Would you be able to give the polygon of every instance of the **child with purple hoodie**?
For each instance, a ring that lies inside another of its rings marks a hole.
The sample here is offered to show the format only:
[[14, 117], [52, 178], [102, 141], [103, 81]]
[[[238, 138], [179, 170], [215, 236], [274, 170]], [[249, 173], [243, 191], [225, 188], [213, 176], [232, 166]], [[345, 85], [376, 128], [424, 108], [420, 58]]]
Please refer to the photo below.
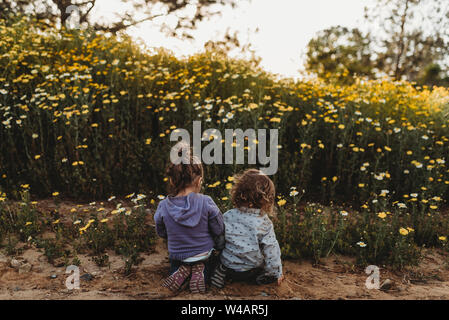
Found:
[[214, 249], [222, 250], [224, 246], [224, 226], [222, 214], [219, 209], [211, 198], [200, 193], [203, 176], [203, 166], [192, 157], [189, 152], [189, 164], [176, 164], [170, 163], [167, 169], [169, 193], [168, 197], [159, 203], [155, 216], [156, 231], [159, 236], [167, 239], [170, 263], [170, 276], [165, 280], [163, 285], [175, 293], [188, 283], [192, 293], [204, 293], [206, 289], [206, 282], [211, 272], [210, 259]]

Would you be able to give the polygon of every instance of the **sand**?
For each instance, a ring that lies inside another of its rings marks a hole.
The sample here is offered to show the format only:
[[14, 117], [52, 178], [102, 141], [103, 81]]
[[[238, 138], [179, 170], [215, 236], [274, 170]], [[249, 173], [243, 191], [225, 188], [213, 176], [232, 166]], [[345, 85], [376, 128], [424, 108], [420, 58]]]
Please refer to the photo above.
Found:
[[[68, 290], [65, 284], [67, 276], [65, 267], [56, 267], [48, 263], [43, 253], [34, 248], [26, 250], [19, 258], [32, 265], [31, 271], [21, 273], [10, 266], [9, 259], [3, 256], [0, 260], [0, 300], [13, 300], [30, 299], [34, 300], [47, 299], [53, 300], [78, 299], [83, 300], [126, 299], [202, 299], [247, 299], [251, 300], [294, 299], [298, 300], [311, 299], [449, 299], [448, 255], [434, 250], [425, 250], [423, 260], [419, 266], [396, 272], [380, 267], [380, 282], [390, 279], [391, 285], [388, 290], [367, 289], [365, 285], [367, 275], [362, 268], [355, 268], [353, 259], [340, 256], [334, 256], [324, 259], [320, 265], [314, 265], [309, 261], [284, 261], [285, 280], [280, 286], [276, 285], [253, 286], [239, 283], [229, 284], [223, 289], [210, 288], [205, 295], [192, 294], [185, 290], [174, 297], [161, 288], [161, 284], [169, 269], [168, 255], [165, 244], [162, 240], [158, 240], [154, 253], [141, 256], [145, 259], [128, 277], [123, 274], [124, 261], [120, 257], [109, 251], [110, 266], [101, 268], [95, 265], [91, 257], [79, 254], [81, 275], [88, 273], [94, 277], [90, 280], [81, 280], [79, 290]], [[57, 275], [53, 280], [50, 275]]]

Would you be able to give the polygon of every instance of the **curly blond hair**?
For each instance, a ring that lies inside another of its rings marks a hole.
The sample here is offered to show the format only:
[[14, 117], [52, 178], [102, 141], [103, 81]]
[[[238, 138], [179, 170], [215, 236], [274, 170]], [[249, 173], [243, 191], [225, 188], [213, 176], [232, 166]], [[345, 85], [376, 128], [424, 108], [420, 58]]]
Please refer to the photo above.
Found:
[[234, 207], [239, 208], [245, 207], [248, 208], [261, 209], [261, 213], [271, 214], [273, 211], [275, 196], [275, 188], [271, 179], [259, 170], [255, 169], [249, 169], [235, 176], [235, 181], [230, 193], [231, 193], [231, 199]]

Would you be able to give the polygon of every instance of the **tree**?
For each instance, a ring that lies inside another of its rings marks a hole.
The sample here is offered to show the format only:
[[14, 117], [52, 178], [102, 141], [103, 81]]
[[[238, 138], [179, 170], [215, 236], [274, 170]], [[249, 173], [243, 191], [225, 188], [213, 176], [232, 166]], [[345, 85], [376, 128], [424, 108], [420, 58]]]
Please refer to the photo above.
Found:
[[334, 27], [320, 32], [308, 45], [307, 54], [306, 69], [320, 76], [324, 76], [329, 73], [334, 74], [340, 74], [339, 81], [348, 82], [348, 77], [341, 76], [343, 69], [350, 75], [356, 74], [369, 77], [387, 75], [398, 80], [404, 79], [430, 85], [447, 83], [449, 67], [447, 57], [449, 53], [449, 1], [445, 0], [377, 0], [373, 6], [365, 8], [365, 18], [369, 23], [370, 27], [366, 34], [357, 29], [350, 30], [342, 27]]
[[441, 74], [444, 72], [439, 64], [430, 64], [424, 68], [424, 69], [417, 80], [418, 84], [432, 86], [449, 86], [449, 76]]
[[314, 73], [322, 77], [331, 77], [341, 82], [349, 83], [353, 81], [353, 76], [357, 75], [372, 78], [374, 77], [374, 63], [370, 46], [371, 39], [369, 35], [365, 35], [359, 29], [350, 29], [343, 27], [337, 26], [319, 32], [317, 36], [309, 42], [306, 54], [306, 70]]
[[224, 6], [236, 6], [238, 0], [124, 0], [120, 2], [128, 8], [128, 9], [118, 14], [116, 20], [102, 23], [94, 20], [92, 16], [92, 11], [97, 4], [97, 0], [0, 0], [0, 15], [4, 16], [9, 13], [16, 14], [30, 14], [42, 22], [46, 22], [49, 25], [65, 25], [73, 11], [79, 13], [79, 22], [89, 26], [96, 30], [100, 30], [115, 33], [136, 25], [145, 21], [153, 20], [158, 17], [165, 16], [173, 16], [177, 21], [176, 27], [171, 27], [166, 24], [161, 25], [161, 29], [172, 35], [191, 37], [188, 31], [194, 29], [200, 21], [212, 16], [220, 13], [220, 9]]
[[426, 67], [438, 64], [442, 65], [446, 64], [445, 57], [449, 52], [449, 2], [445, 0], [377, 0], [375, 6], [364, 9], [366, 17], [377, 30], [378, 63], [379, 68], [395, 79], [407, 79], [411, 81], [416, 81]]

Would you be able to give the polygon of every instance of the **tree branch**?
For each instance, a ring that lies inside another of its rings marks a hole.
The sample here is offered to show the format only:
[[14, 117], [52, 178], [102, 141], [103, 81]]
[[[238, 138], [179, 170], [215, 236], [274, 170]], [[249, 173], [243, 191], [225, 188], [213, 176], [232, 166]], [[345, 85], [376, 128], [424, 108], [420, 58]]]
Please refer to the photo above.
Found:
[[404, 55], [405, 43], [404, 39], [405, 29], [405, 25], [406, 23], [410, 0], [406, 0], [404, 11], [401, 18], [401, 31], [399, 36], [400, 40], [399, 45], [399, 52], [397, 56], [395, 68], [395, 79], [399, 81], [400, 69], [400, 63], [403, 53]]
[[125, 24], [124, 20], [119, 22], [114, 23], [110, 26], [101, 25], [97, 24], [94, 25], [94, 30], [101, 31], [106, 31], [115, 34], [120, 31], [147, 21], [154, 19], [158, 17], [163, 16], [163, 14], [159, 14], [157, 15], [149, 16], [145, 18]]

